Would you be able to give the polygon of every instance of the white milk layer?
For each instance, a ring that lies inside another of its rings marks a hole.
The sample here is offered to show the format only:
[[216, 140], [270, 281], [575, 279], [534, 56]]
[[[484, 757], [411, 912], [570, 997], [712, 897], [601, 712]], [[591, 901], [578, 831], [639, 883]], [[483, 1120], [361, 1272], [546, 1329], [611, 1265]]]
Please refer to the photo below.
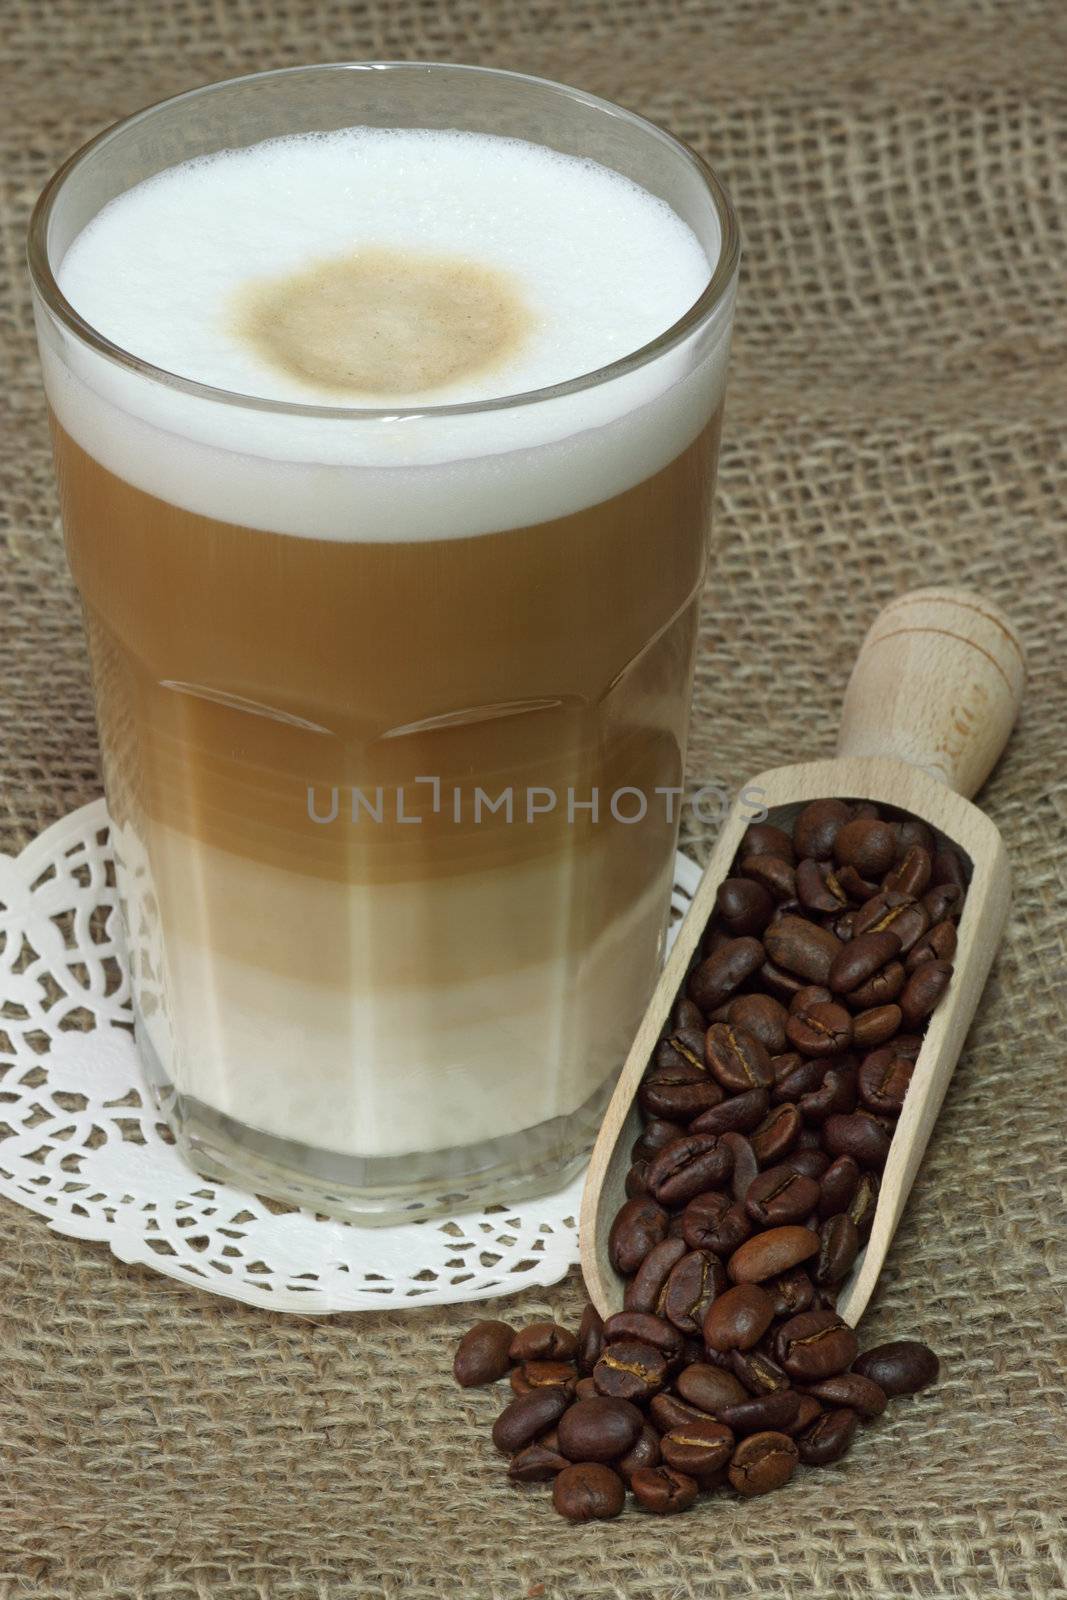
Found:
[[[179, 1091], [275, 1137], [352, 1155], [388, 1156], [460, 1146], [502, 1137], [579, 1109], [623, 1061], [657, 970], [670, 887], [670, 871], [588, 944], [572, 949], [567, 938], [575, 903], [611, 867], [608, 858], [597, 868], [568, 852], [500, 874], [488, 873], [409, 884], [351, 886], [313, 879], [247, 861], [153, 824], [150, 873], [141, 846], [126, 829], [118, 842], [131, 947], [145, 1026], [164, 1068]], [[482, 942], [488, 924], [516, 942], [515, 962], [500, 948], [500, 970], [447, 984], [399, 980], [388, 970], [414, 929], [436, 928], [458, 948], [470, 937]], [[305, 950], [310, 939], [342, 950], [348, 982], [330, 984], [286, 969], [287, 952]], [[540, 961], [519, 960], [523, 929], [514, 907], [535, 908], [539, 926], [554, 918], [560, 931], [557, 953]], [[239, 906], [245, 948], [248, 928], [259, 930], [261, 962], [233, 956], [227, 936]], [[165, 974], [165, 993], [155, 988], [150, 974]]]
[[[71, 244], [58, 270], [59, 286], [83, 319], [115, 345], [175, 377], [162, 381], [71, 340], [42, 339], [46, 381], [53, 407], [66, 430], [103, 464], [139, 487], [198, 513], [263, 529], [321, 538], [391, 540], [454, 537], [546, 521], [615, 495], [662, 467], [690, 442], [722, 395], [729, 304], [695, 335], [630, 371], [579, 391], [466, 412], [448, 408], [522, 395], [581, 377], [641, 349], [673, 325], [697, 301], [711, 277], [708, 255], [692, 231], [665, 203], [608, 168], [517, 140], [458, 132], [354, 130], [268, 142], [172, 168], [111, 202]], [[503, 366], [409, 399], [420, 415], [403, 414], [399, 399], [356, 401], [313, 391], [260, 357], [234, 330], [233, 297], [248, 284], [364, 249], [405, 249], [473, 261], [508, 274], [532, 313], [532, 332]]]

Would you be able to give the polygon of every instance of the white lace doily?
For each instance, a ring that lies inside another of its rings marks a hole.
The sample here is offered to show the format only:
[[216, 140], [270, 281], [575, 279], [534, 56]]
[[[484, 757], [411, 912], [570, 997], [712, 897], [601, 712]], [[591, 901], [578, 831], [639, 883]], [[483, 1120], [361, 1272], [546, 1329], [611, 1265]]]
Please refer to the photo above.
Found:
[[[481, 1299], [558, 1281], [577, 1258], [576, 1223], [583, 1175], [557, 1194], [521, 1203], [384, 1228], [364, 1229], [268, 1201], [198, 1176], [179, 1156], [145, 1086], [134, 1045], [106, 809], [99, 800], [50, 827], [19, 856], [0, 858], [0, 1193], [38, 1214], [59, 1234], [106, 1243], [115, 1255], [229, 1298], [278, 1310], [320, 1313]], [[699, 867], [679, 853], [676, 864], [672, 935], [700, 879]]]

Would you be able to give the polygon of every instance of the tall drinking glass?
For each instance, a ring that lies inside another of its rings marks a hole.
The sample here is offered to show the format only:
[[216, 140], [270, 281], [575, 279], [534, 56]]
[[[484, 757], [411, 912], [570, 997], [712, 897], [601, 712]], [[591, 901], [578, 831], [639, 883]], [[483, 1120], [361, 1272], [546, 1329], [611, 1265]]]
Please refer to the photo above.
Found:
[[[159, 104], [99, 135], [51, 180], [32, 219], [30, 259], [69, 561], [84, 606], [140, 1051], [159, 1103], [188, 1158], [205, 1173], [362, 1221], [385, 1221], [534, 1192], [563, 1182], [581, 1163], [658, 971], [667, 914], [739, 249], [735, 220], [720, 184], [693, 153], [645, 120], [584, 93], [517, 74], [453, 66], [394, 63], [299, 67], [213, 85]], [[612, 168], [668, 203], [700, 240], [710, 261], [707, 289], [663, 335], [601, 368], [548, 388], [463, 404], [378, 409], [255, 398], [166, 372], [80, 317], [56, 282], [67, 247], [108, 202], [178, 162], [274, 137], [354, 127], [463, 130], [526, 140]]]

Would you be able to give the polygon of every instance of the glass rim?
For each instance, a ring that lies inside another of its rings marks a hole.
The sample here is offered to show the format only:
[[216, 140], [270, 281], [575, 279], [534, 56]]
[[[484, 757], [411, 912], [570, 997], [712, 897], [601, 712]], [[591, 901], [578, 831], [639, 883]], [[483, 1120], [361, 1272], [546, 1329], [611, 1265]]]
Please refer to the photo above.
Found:
[[[672, 349], [716, 313], [732, 287], [740, 262], [740, 231], [733, 205], [723, 184], [702, 157], [686, 143], [646, 117], [592, 93], [536, 75], [471, 64], [390, 60], [321, 62], [266, 70], [208, 83], [152, 103], [108, 126], [80, 147], [52, 174], [37, 200], [28, 227], [27, 256], [32, 285], [49, 311], [71, 334], [111, 362], [167, 387], [219, 404], [316, 419], [391, 420], [483, 414], [564, 397], [597, 387], [641, 368]], [[207, 384], [160, 367], [107, 337], [82, 316], [63, 295], [49, 260], [48, 231], [54, 207], [66, 183], [74, 177], [85, 160], [120, 134], [162, 110], [241, 84], [331, 72], [386, 72], [398, 69], [457, 72], [522, 82], [549, 89], [634, 126], [675, 152], [696, 174], [715, 208], [720, 230], [720, 254], [702, 294], [674, 323], [643, 345], [608, 364], [559, 383], [497, 397], [449, 404], [397, 407], [336, 406], [268, 398]]]

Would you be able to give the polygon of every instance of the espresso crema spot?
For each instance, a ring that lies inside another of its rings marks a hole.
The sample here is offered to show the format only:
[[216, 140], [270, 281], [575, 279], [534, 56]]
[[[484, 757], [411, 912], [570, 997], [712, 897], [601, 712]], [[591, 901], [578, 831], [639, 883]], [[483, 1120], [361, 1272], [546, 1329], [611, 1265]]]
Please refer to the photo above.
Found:
[[261, 359], [320, 393], [328, 392], [339, 397], [389, 397], [425, 394], [510, 361], [521, 349], [535, 322], [516, 283], [502, 270], [462, 258], [397, 249], [365, 248], [344, 257], [319, 262], [295, 273], [258, 282], [239, 292], [234, 331], [254, 348]]

